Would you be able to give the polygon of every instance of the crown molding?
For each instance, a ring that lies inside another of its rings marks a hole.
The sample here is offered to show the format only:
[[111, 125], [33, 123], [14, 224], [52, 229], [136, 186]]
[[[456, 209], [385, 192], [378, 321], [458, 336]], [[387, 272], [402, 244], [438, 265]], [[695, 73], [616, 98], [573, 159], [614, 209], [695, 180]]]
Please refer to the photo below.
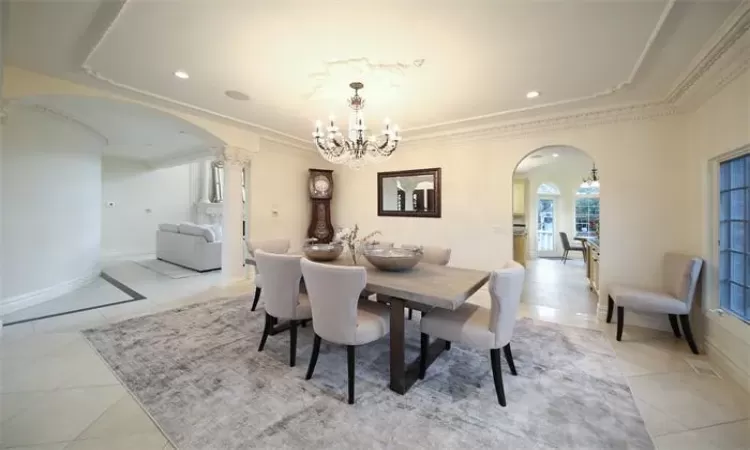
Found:
[[[72, 116], [53, 108], [35, 103], [25, 103], [16, 99], [12, 99], [7, 102], [8, 107], [19, 107], [45, 114], [53, 116], [75, 125], [97, 139], [104, 146], [109, 145], [109, 139], [104, 135], [94, 128]], [[9, 108], [6, 108], [6, 112], [5, 115], [7, 116]]]
[[237, 146], [227, 145], [221, 149], [216, 153], [217, 159], [227, 165], [238, 166], [243, 167], [250, 163], [253, 157], [260, 150], [256, 149], [249, 149]]
[[[747, 32], [750, 27], [750, 0], [744, 0], [731, 14], [663, 99], [634, 105], [620, 105], [592, 110], [582, 110], [539, 117], [547, 109], [610, 96], [632, 85], [637, 78], [665, 23], [672, 12], [677, 0], [668, 0], [639, 57], [626, 80], [607, 90], [587, 96], [429, 125], [404, 130], [404, 143], [428, 140], [501, 138], [519, 136], [546, 131], [553, 131], [585, 127], [602, 124], [661, 117], [688, 111], [687, 98], [712, 70], [723, 74], [712, 89], [713, 93], [734, 80], [750, 67], [750, 55], [739, 64], [724, 57]], [[220, 119], [231, 124], [248, 128], [265, 140], [299, 150], [307, 155], [311, 147], [307, 140], [274, 129], [130, 86], [107, 77], [96, 71], [90, 66], [89, 61], [119, 19], [122, 11], [128, 6], [130, 0], [123, 0], [123, 6], [92, 47], [80, 67], [87, 76], [116, 88], [195, 112], [207, 118]], [[506, 118], [512, 114], [535, 113], [535, 116], [513, 120]], [[497, 119], [489, 123], [475, 126], [477, 122]], [[442, 131], [434, 131], [443, 127], [450, 128]]]

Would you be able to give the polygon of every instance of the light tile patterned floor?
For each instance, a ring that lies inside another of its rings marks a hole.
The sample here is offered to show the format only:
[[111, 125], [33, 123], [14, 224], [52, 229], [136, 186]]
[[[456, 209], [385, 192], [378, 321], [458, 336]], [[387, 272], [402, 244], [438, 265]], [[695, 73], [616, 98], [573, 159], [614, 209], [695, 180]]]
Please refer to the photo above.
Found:
[[[77, 331], [82, 328], [173, 308], [190, 303], [251, 291], [253, 286], [248, 282], [227, 288], [211, 287], [219, 281], [218, 274], [179, 280], [161, 278], [138, 266], [122, 264], [115, 267], [119, 278], [150, 299], [101, 310], [3, 328], [0, 344], [0, 448], [47, 450], [121, 449], [160, 450], [172, 448], [153, 422], [113, 376], [107, 367]], [[564, 266], [558, 261], [539, 260], [531, 263], [521, 315], [574, 326], [602, 329], [610, 339], [648, 429], [659, 449], [750, 449], [750, 398], [739, 387], [724, 379], [696, 374], [686, 360], [706, 358], [692, 355], [684, 342], [662, 332], [626, 326], [622, 342], [615, 342], [613, 325], [599, 323], [595, 318], [596, 303], [578, 278], [584, 278], [582, 266], [571, 263]], [[489, 293], [482, 289], [471, 301], [488, 305]]]

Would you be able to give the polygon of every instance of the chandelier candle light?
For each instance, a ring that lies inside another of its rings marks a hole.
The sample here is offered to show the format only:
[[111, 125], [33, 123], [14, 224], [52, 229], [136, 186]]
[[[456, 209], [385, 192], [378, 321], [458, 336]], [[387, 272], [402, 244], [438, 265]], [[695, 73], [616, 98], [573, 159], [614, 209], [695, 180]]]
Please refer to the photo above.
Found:
[[369, 162], [380, 162], [389, 158], [396, 149], [401, 138], [398, 125], [391, 125], [389, 120], [385, 118], [385, 128], [380, 136], [368, 135], [362, 112], [366, 101], [357, 93], [365, 86], [360, 82], [353, 82], [349, 85], [355, 91], [353, 96], [348, 99], [349, 106], [353, 111], [350, 117], [348, 135], [344, 136], [335, 124], [333, 116], [329, 118], [329, 124], [323, 132], [321, 121], [316, 121], [316, 128], [312, 135], [316, 146], [320, 154], [328, 161], [335, 164], [345, 164], [353, 168], [358, 168]]

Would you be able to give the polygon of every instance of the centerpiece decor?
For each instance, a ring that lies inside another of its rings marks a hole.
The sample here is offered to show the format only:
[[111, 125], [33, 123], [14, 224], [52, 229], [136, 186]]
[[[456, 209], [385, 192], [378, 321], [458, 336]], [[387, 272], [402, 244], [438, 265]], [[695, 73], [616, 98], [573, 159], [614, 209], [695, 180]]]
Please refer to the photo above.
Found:
[[375, 231], [361, 238], [358, 237], [360, 229], [356, 223], [353, 228], [340, 228], [334, 238], [334, 242], [342, 242], [347, 248], [352, 259], [353, 264], [357, 265], [357, 257], [363, 246], [374, 244], [375, 242], [372, 238], [380, 234], [380, 231]]

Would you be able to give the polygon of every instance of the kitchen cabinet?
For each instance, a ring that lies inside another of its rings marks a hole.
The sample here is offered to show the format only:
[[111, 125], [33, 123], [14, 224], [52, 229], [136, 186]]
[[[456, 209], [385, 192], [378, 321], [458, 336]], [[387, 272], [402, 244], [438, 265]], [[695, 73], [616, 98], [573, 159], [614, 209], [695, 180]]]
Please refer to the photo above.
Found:
[[513, 207], [512, 205], [513, 215], [518, 216], [525, 215], [525, 202], [526, 184], [526, 180], [513, 180], [513, 195], [512, 193]]
[[590, 239], [586, 241], [587, 263], [586, 267], [588, 282], [589, 280], [590, 289], [598, 295], [599, 295], [599, 266], [600, 250], [598, 240]]
[[513, 260], [525, 266], [526, 262], [526, 247], [527, 235], [524, 231], [524, 233], [518, 233], [514, 234], [513, 239]]

